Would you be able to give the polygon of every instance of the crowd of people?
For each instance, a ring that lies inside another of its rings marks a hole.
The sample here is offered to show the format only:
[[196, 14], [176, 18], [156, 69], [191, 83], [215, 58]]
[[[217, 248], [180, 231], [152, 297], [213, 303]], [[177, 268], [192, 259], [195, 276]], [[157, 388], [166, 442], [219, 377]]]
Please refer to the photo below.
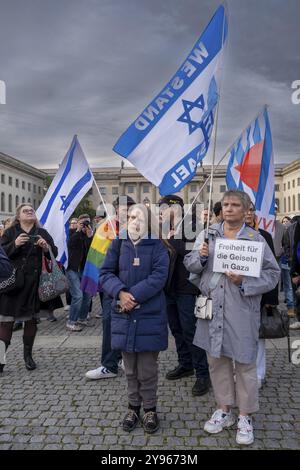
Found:
[[[86, 377], [91, 380], [116, 378], [121, 360], [127, 380], [128, 407], [122, 423], [123, 430], [130, 432], [141, 423], [147, 433], [154, 433], [159, 427], [159, 417], [157, 412], [159, 352], [168, 349], [168, 327], [175, 340], [178, 365], [166, 373], [165, 380], [179, 380], [184, 377], [196, 376], [191, 392], [194, 397], [205, 395], [212, 388], [216, 402], [216, 410], [204, 425], [205, 432], [215, 434], [236, 423], [232, 409], [236, 406], [238, 410], [236, 442], [247, 446], [255, 440], [251, 415], [259, 410], [259, 389], [264, 385], [266, 374], [265, 340], [259, 338], [262, 308], [278, 306], [281, 285], [290, 317], [294, 319], [290, 329], [300, 329], [300, 217], [275, 220], [273, 235], [259, 228], [254, 206], [246, 192], [226, 191], [222, 200], [215, 204], [212, 214], [205, 208], [199, 221], [193, 209], [191, 218], [184, 218], [184, 202], [179, 196], [171, 195], [160, 198], [158, 217], [147, 207], [127, 196], [125, 205], [118, 197], [114, 204], [115, 218], [108, 221], [115, 226], [116, 237], [109, 246], [100, 270], [98, 289], [102, 308], [102, 334], [100, 362], [97, 367], [86, 372]], [[4, 370], [6, 355], [16, 322], [24, 326], [23, 340], [25, 366], [29, 371], [37, 368], [32, 353], [38, 322], [42, 311], [47, 311], [48, 319], [55, 320], [54, 310], [63, 306], [60, 297], [44, 304], [39, 300], [38, 289], [42, 266], [42, 255], [50, 258], [49, 247], [56, 257], [57, 249], [50, 234], [40, 226], [33, 208], [30, 204], [22, 204], [17, 209], [15, 217], [6, 223], [0, 234], [0, 375]], [[82, 289], [81, 282], [90, 247], [98, 224], [107, 223], [107, 219], [92, 221], [88, 213], [70, 220], [68, 244], [68, 264], [65, 271], [70, 288], [67, 298], [68, 319], [65, 327], [72, 333], [77, 333], [87, 326], [92, 297]], [[218, 238], [262, 242], [263, 250], [260, 277], [248, 277], [232, 272], [218, 273], [213, 270], [215, 245]], [[25, 285], [16, 295], [1, 292], [1, 282], [11, 276], [14, 269], [21, 269], [25, 272]], [[212, 318], [197, 318], [194, 312], [199, 294], [210, 299], [212, 304]]]

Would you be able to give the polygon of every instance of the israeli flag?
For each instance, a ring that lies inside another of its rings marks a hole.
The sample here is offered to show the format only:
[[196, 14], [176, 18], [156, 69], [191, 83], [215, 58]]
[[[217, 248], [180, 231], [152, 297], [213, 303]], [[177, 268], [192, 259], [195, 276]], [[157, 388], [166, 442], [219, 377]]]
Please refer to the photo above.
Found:
[[68, 221], [79, 203], [92, 186], [93, 182], [93, 176], [78, 140], [77, 136], [75, 135], [69, 150], [66, 155], [43, 200], [37, 211], [37, 217], [43, 227], [47, 230], [54, 240], [55, 245], [58, 247], [58, 259], [65, 265], [67, 265], [68, 256], [67, 247]]
[[226, 12], [224, 6], [220, 6], [183, 64], [169, 82], [118, 140], [113, 150], [133, 164], [148, 180], [158, 187], [161, 195], [171, 194], [180, 190], [196, 174], [197, 166], [207, 153], [215, 120], [215, 113], [219, 97], [220, 65], [227, 36], [228, 26]]
[[258, 227], [270, 233], [274, 233], [275, 211], [275, 171], [271, 128], [266, 106], [262, 112], [258, 115], [236, 141], [229, 152], [230, 157], [227, 169], [226, 177], [226, 181], [228, 189], [237, 189], [247, 193], [255, 207], [258, 220]]

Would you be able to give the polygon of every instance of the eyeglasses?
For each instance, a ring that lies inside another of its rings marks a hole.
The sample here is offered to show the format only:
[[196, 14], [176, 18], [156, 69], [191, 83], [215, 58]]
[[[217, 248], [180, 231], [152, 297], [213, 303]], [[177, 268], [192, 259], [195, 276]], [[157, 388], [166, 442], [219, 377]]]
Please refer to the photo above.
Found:
[[36, 212], [32, 209], [25, 209], [21, 212], [26, 213], [34, 213]]

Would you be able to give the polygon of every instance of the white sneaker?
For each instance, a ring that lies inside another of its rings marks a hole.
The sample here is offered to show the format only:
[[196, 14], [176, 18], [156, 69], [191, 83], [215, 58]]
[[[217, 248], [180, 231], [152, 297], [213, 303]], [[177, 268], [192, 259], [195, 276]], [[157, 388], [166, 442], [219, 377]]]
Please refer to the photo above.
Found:
[[250, 416], [239, 416], [238, 419], [238, 428], [236, 436], [236, 442], [239, 444], [245, 445], [249, 445], [253, 443], [254, 441], [253, 428], [252, 424], [252, 420]]
[[261, 389], [262, 387], [262, 381], [263, 383], [262, 379], [258, 378], [257, 379], [258, 389]]
[[293, 324], [291, 324], [289, 328], [293, 330], [300, 329], [300, 321], [298, 321], [294, 322]]
[[90, 324], [89, 319], [82, 320], [78, 319], [80, 320], [77, 320], [77, 325], [84, 326], [90, 326]]
[[223, 409], [217, 409], [213, 414], [209, 421], [206, 422], [204, 426], [204, 430], [209, 433], [214, 434], [221, 432], [223, 429], [232, 426], [235, 422], [235, 420], [233, 416], [231, 410], [227, 413], [222, 410]]
[[118, 368], [119, 368], [125, 372], [125, 367], [123, 359], [121, 359], [118, 364]]
[[64, 308], [65, 313], [66, 312], [70, 310], [70, 305], [66, 305]]
[[71, 331], [75, 332], [79, 332], [82, 331], [83, 328], [80, 326], [76, 324], [73, 324], [68, 322], [66, 325], [66, 328]]
[[5, 365], [6, 363], [6, 346], [4, 341], [0, 340], [0, 364]]
[[101, 379], [106, 378], [112, 378], [117, 377], [117, 374], [111, 372], [106, 368], [102, 366], [99, 367], [99, 368], [92, 370], [89, 371], [85, 374], [86, 378], [93, 380]]

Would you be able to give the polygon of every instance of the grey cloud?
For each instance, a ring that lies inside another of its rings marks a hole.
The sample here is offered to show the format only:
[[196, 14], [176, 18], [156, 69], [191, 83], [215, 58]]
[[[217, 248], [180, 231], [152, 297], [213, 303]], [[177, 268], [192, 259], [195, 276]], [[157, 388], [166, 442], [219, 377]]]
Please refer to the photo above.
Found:
[[[69, 0], [0, 0], [0, 42], [5, 45], [0, 52], [0, 78], [7, 83], [7, 105], [0, 107], [0, 150], [32, 164], [46, 167], [57, 165], [64, 155], [75, 132], [79, 135], [80, 141], [90, 163], [94, 166], [120, 165], [121, 159], [113, 153], [112, 148], [118, 138], [176, 71], [194, 44], [218, 5], [219, 0]], [[265, 102], [269, 103], [276, 161], [289, 161], [299, 157], [299, 124], [300, 106], [291, 105], [291, 81], [300, 79], [299, 60], [299, 32], [300, 2], [296, 0], [250, 0], [229, 0], [230, 26], [230, 40], [226, 65], [219, 129], [218, 155], [222, 153], [239, 134], [242, 123], [246, 125]]]

